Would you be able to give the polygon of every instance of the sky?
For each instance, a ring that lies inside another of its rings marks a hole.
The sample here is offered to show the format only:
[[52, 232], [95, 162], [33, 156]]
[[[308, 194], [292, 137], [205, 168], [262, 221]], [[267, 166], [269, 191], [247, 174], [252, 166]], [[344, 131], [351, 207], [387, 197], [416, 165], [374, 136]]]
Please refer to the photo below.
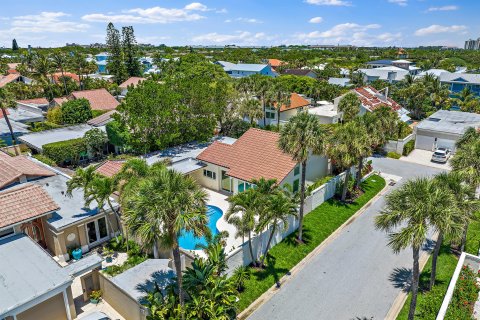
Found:
[[465, 39], [480, 37], [480, 20], [478, 16], [480, 1], [476, 0], [189, 0], [95, 0], [0, 0], [0, 46], [11, 47], [12, 39], [16, 38], [21, 47], [31, 46], [54, 47], [72, 43], [87, 44], [105, 41], [106, 26], [111, 21], [119, 29], [123, 26], [133, 26], [138, 43], [177, 45], [217, 45], [234, 44], [238, 45], [347, 44], [362, 46], [397, 46], [410, 47], [424, 45], [442, 45], [463, 47]]

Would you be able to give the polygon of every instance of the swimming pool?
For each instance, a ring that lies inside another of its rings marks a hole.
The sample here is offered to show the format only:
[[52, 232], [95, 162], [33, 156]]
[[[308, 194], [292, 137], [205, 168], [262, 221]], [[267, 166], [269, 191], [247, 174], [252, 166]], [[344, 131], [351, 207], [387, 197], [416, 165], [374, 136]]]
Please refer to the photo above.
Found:
[[[197, 245], [200, 244], [206, 245], [206, 241], [205, 237], [198, 238], [194, 237], [193, 232], [182, 231], [182, 233], [178, 240], [180, 247], [189, 250], [195, 250]], [[211, 232], [213, 236], [219, 233], [216, 227], [216, 223], [220, 218], [223, 214], [222, 210], [215, 206], [207, 205], [207, 215], [208, 221], [207, 225]]]

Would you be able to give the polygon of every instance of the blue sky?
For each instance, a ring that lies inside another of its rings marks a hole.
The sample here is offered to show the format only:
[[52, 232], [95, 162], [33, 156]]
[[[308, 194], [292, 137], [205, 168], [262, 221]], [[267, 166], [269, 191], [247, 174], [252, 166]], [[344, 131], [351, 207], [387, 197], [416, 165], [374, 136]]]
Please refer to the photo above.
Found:
[[60, 46], [68, 42], [84, 44], [104, 41], [106, 24], [111, 20], [117, 28], [128, 25], [134, 26], [138, 42], [145, 43], [175, 45], [213, 45], [235, 44], [242, 45], [314, 44], [341, 44], [390, 46], [449, 45], [462, 47], [466, 39], [480, 37], [480, 21], [477, 16], [480, 11], [480, 1], [474, 0], [285, 0], [194, 0], [187, 1], [171, 0], [93, 0], [1, 0], [0, 5], [0, 46], [10, 47], [12, 38], [16, 38], [20, 46]]

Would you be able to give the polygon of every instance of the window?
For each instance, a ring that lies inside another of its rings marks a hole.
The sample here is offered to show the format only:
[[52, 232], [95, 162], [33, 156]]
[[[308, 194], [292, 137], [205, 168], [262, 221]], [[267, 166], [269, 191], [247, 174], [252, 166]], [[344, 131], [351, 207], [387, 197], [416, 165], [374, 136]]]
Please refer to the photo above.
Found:
[[300, 172], [300, 165], [297, 165], [294, 169], [294, 175], [297, 176]]
[[252, 183], [244, 182], [239, 182], [238, 187], [238, 192], [242, 192], [255, 187], [255, 185], [250, 184]]
[[275, 112], [270, 111], [266, 111], [266, 118], [269, 119], [275, 119]]
[[13, 227], [11, 228], [5, 229], [0, 231], [0, 238], [3, 238], [14, 234], [15, 232], [14, 233], [14, 229]]
[[211, 179], [216, 180], [216, 173], [205, 169], [203, 171], [203, 175]]
[[294, 193], [299, 191], [299, 179], [298, 179], [294, 181], [293, 186], [293, 191]]
[[97, 220], [92, 221], [87, 223], [86, 225], [88, 242], [91, 244], [104, 239], [108, 237], [108, 231], [107, 226], [106, 217], [102, 217]]

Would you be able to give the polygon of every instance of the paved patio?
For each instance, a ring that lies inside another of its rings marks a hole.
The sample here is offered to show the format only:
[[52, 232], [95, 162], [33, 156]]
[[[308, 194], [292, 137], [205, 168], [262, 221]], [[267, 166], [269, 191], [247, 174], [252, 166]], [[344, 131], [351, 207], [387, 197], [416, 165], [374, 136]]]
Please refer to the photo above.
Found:
[[431, 159], [433, 152], [431, 151], [416, 149], [415, 149], [407, 156], [402, 156], [399, 160], [418, 164], [431, 167], [442, 169], [451, 170], [451, 169], [450, 165], [448, 160], [448, 162], [444, 164], [440, 163], [432, 162]]

